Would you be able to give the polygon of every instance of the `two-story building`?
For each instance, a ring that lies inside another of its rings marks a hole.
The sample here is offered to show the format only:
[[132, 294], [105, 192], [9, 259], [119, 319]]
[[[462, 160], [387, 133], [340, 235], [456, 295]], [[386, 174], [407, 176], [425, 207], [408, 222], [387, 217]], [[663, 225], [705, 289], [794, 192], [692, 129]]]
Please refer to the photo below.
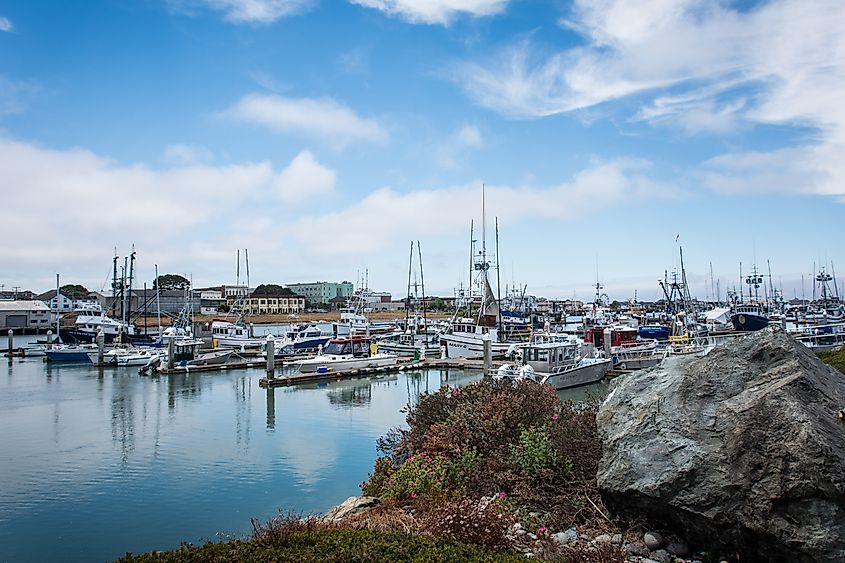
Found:
[[287, 292], [252, 294], [243, 301], [243, 309], [245, 313], [252, 314], [297, 314], [305, 312], [305, 305], [306, 301], [305, 297], [293, 293], [288, 290]]

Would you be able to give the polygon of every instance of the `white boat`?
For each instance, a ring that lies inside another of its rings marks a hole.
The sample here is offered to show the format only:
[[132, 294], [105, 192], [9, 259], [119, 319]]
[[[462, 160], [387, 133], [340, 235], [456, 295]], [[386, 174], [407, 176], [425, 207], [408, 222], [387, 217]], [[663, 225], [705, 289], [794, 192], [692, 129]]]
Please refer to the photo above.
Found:
[[331, 339], [319, 355], [313, 358], [302, 360], [298, 362], [300, 372], [305, 373], [339, 372], [352, 369], [394, 366], [398, 361], [398, 355], [377, 352], [377, 346], [368, 339], [356, 337]]
[[496, 327], [483, 326], [478, 324], [472, 319], [464, 318], [453, 321], [446, 331], [440, 335], [440, 344], [446, 348], [446, 354], [448, 358], [482, 358], [484, 351], [484, 337], [489, 335], [492, 357], [505, 357], [513, 348], [514, 343], [508, 342], [498, 342], [498, 332]]
[[[125, 347], [123, 348], [114, 348], [104, 351], [103, 356], [103, 366], [116, 366], [120, 367], [135, 366], [141, 366], [145, 365], [154, 357], [166, 358], [166, 351], [162, 349], [146, 347], [135, 348], [131, 347]], [[97, 365], [99, 358], [99, 351], [95, 348], [87, 353], [87, 357], [92, 364]]]
[[56, 362], [89, 362], [88, 353], [97, 350], [97, 344], [58, 344], [49, 349], [44, 350], [47, 361]]
[[266, 338], [256, 337], [252, 334], [251, 327], [248, 327], [241, 323], [234, 323], [223, 320], [214, 320], [211, 325], [213, 339], [219, 347], [250, 348], [260, 348]]
[[798, 330], [791, 333], [797, 341], [801, 343], [815, 352], [831, 351], [840, 347], [845, 346], [845, 324], [841, 323], [836, 324], [818, 325], [803, 327]]
[[379, 350], [388, 353], [395, 354], [401, 357], [414, 357], [420, 350], [424, 351], [424, 357], [439, 357], [441, 348], [438, 334], [426, 332], [422, 333], [402, 332], [397, 332], [378, 339], [377, 342]]
[[74, 310], [75, 319], [72, 327], [59, 327], [59, 336], [61, 341], [68, 344], [83, 343], [94, 343], [99, 331], [103, 332], [105, 342], [110, 343], [123, 334], [130, 335], [134, 334], [134, 326], [111, 318], [104, 313], [102, 307], [96, 303], [83, 303]]
[[611, 359], [587, 357], [579, 357], [579, 344], [571, 340], [558, 340], [539, 343], [530, 343], [521, 346], [522, 364], [504, 364], [494, 374], [494, 379], [527, 379], [548, 384], [559, 390], [597, 382], [602, 380], [610, 369]]
[[232, 350], [217, 350], [197, 355], [193, 360], [186, 361], [188, 366], [214, 365], [221, 365], [227, 362], [234, 351]]

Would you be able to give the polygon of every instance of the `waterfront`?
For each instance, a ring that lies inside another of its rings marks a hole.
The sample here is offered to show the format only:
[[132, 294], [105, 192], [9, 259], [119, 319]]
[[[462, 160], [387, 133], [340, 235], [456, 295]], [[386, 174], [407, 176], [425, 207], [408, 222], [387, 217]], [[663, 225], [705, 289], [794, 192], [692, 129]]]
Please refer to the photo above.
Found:
[[[138, 376], [135, 369], [99, 370], [91, 366], [49, 365], [34, 357], [5, 365], [0, 384], [0, 536], [3, 561], [77, 561], [108, 560], [125, 553], [177, 547], [181, 541], [200, 542], [248, 534], [251, 518], [265, 519], [281, 511], [321, 512], [359, 491], [358, 486], [372, 468], [376, 439], [392, 426], [404, 424], [403, 406], [424, 391], [437, 389], [441, 383], [460, 386], [481, 377], [477, 372], [429, 370], [362, 379], [266, 390], [257, 387], [262, 370], [147, 378]], [[565, 397], [582, 398], [588, 389], [578, 389]]]

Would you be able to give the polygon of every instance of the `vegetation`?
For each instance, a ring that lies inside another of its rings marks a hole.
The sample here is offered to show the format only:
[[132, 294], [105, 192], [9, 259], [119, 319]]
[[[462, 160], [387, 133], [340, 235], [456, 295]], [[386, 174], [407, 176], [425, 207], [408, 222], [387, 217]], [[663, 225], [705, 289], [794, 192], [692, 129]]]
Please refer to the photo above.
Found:
[[[528, 382], [514, 384], [484, 381], [458, 389], [444, 389], [425, 396], [407, 414], [408, 430], [395, 429], [379, 441], [379, 449], [388, 455], [379, 459], [369, 480], [361, 485], [364, 494], [382, 497], [385, 502], [410, 503], [419, 513], [418, 518], [430, 521], [429, 529], [445, 535], [492, 547], [503, 546], [508, 526], [513, 522], [533, 519], [533, 526], [544, 529], [563, 530], [576, 525], [601, 529], [609, 526], [595, 480], [601, 449], [595, 419], [597, 405], [581, 406], [560, 402], [553, 388]], [[483, 522], [478, 526], [467, 526], [466, 521], [474, 518]], [[479, 537], [478, 528], [487, 531]]]
[[462, 561], [507, 562], [523, 561], [524, 557], [496, 553], [481, 547], [446, 538], [437, 538], [360, 528], [341, 528], [312, 518], [303, 520], [288, 516], [272, 520], [265, 526], [256, 526], [251, 540], [207, 544], [200, 546], [184, 545], [177, 550], [133, 556], [129, 554], [118, 561], [133, 562], [198, 562], [251, 561], [306, 562], [379, 562], [386, 561], [401, 562]]
[[820, 352], [817, 354], [822, 361], [830, 365], [841, 372], [845, 373], [845, 345], [832, 351], [826, 352]]
[[296, 295], [293, 291], [286, 287], [275, 284], [260, 284], [253, 292], [251, 297], [271, 296], [275, 297], [284, 296], [292, 296]]
[[158, 276], [153, 282], [153, 290], [159, 289], [162, 290], [181, 290], [190, 287], [190, 281], [186, 278], [177, 274], [164, 274]]
[[73, 299], [84, 299], [89, 295], [90, 291], [82, 285], [76, 284], [67, 284], [60, 287], [60, 293], [61, 293]]

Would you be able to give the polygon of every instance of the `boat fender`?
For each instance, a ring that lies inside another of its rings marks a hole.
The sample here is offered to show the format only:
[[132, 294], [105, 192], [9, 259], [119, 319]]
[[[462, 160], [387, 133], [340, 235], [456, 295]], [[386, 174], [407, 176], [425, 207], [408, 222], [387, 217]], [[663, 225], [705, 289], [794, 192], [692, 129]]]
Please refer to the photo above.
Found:
[[531, 365], [525, 365], [520, 368], [519, 372], [522, 379], [528, 379], [533, 381], [535, 378], [535, 371]]
[[511, 375], [511, 365], [506, 363], [500, 366], [497, 371], [496, 376], [498, 378], [505, 378]]

